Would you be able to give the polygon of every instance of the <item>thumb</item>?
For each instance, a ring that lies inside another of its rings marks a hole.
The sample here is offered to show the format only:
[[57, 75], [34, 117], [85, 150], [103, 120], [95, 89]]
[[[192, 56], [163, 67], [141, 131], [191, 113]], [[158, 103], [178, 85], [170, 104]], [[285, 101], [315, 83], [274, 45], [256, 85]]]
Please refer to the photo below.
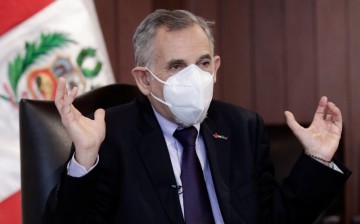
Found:
[[105, 110], [103, 109], [97, 109], [95, 112], [94, 117], [95, 121], [99, 122], [103, 122], [105, 118]]
[[287, 124], [292, 131], [297, 137], [300, 131], [301, 131], [302, 127], [296, 120], [293, 114], [289, 111], [285, 111], [284, 113], [285, 115]]

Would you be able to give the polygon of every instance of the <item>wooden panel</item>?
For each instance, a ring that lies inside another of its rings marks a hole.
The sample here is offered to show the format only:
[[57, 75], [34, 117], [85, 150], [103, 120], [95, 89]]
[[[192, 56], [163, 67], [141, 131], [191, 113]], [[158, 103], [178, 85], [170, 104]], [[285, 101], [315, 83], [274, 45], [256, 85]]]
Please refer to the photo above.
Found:
[[209, 20], [213, 20], [216, 21], [218, 17], [217, 10], [219, 5], [217, 0], [196, 0], [198, 1], [190, 0], [183, 0], [183, 5], [184, 9], [188, 10], [195, 14], [199, 16], [201, 16]]
[[218, 40], [221, 46], [220, 55], [222, 59], [220, 72], [218, 76], [218, 84], [220, 84], [221, 90], [221, 99], [250, 109], [254, 109], [254, 98], [252, 93], [253, 82], [251, 72], [251, 61], [252, 63], [251, 52], [252, 48], [251, 43], [252, 34], [250, 25], [251, 5], [250, 0], [223, 0], [220, 9], [220, 14], [221, 16], [218, 23]]
[[[348, 69], [347, 57], [346, 18], [345, 1], [336, 1], [318, 0], [316, 3], [316, 17], [317, 21], [316, 26], [317, 43], [318, 51], [317, 57], [318, 65], [318, 96], [323, 95], [327, 95], [329, 99], [338, 105], [341, 109], [344, 121], [345, 145], [345, 158], [347, 161], [348, 153], [348, 136], [347, 125], [350, 124], [348, 105], [347, 101], [348, 97], [348, 87], [347, 83]], [[348, 187], [345, 197], [347, 207], [352, 207], [351, 202], [357, 191], [350, 191]], [[346, 212], [346, 223], [350, 223], [348, 209]], [[349, 168], [353, 169], [352, 164], [346, 161]], [[350, 181], [347, 186], [352, 186]]]
[[103, 35], [109, 57], [113, 70], [116, 79], [116, 74], [118, 73], [116, 70], [116, 61], [118, 60], [117, 56], [116, 41], [116, 35], [115, 16], [115, 12], [116, 6], [115, 8], [116, 1], [112, 0], [94, 0], [95, 5]]
[[135, 84], [134, 80], [131, 74], [131, 71], [135, 64], [134, 59], [134, 53], [132, 41], [132, 38], [135, 31], [140, 22], [152, 11], [152, 1], [148, 0], [124, 0], [120, 1], [117, 1], [116, 19], [117, 33], [116, 41], [117, 45], [116, 47], [118, 58], [116, 65], [116, 70], [118, 73], [116, 76], [118, 82], [123, 83]]
[[173, 10], [178, 9], [183, 7], [182, 4], [182, 0], [170, 0], [172, 1], [166, 0], [154, 0], [153, 3], [153, 8], [156, 9], [166, 9]]
[[255, 0], [254, 3], [254, 47], [254, 65], [256, 104], [256, 109], [264, 118], [267, 123], [282, 123], [284, 120], [283, 115], [285, 98], [284, 63], [284, 50], [283, 19], [282, 0], [276, 0], [268, 1], [266, 0]]
[[285, 54], [286, 68], [286, 109], [293, 112], [298, 122], [303, 123], [310, 123], [312, 120], [314, 112], [318, 102], [317, 91], [317, 80], [315, 72], [316, 65], [315, 46], [314, 18], [315, 16], [313, 0], [296, 0], [292, 1], [284, 1], [285, 5], [285, 15], [284, 19], [285, 25]]
[[347, 201], [347, 216], [360, 215], [360, 194], [359, 190], [360, 184], [360, 150], [359, 152], [360, 144], [360, 138], [357, 136], [360, 132], [360, 106], [359, 102], [360, 90], [360, 65], [359, 61], [360, 57], [360, 13], [359, 15], [360, 7], [360, 1], [356, 0], [349, 0], [347, 5], [348, 9], [348, 22], [349, 42], [348, 46], [349, 50], [349, 102], [349, 122], [347, 126], [346, 139], [348, 149], [345, 155], [346, 162], [352, 167], [353, 174], [347, 187], [347, 193], [346, 197]]
[[317, 23], [317, 34], [318, 60], [318, 84], [319, 88], [318, 96], [326, 95], [340, 107], [346, 119], [347, 112], [346, 95], [347, 86], [346, 79], [347, 74], [346, 63], [347, 56], [346, 53], [346, 35], [345, 12], [345, 6], [344, 1], [338, 1], [318, 0], [316, 5]]

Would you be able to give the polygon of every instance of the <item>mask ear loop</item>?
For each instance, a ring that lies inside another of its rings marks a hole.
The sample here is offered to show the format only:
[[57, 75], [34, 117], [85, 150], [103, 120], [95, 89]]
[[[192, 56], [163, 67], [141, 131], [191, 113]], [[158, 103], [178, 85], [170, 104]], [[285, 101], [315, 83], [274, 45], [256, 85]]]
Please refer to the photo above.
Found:
[[[150, 91], [150, 95], [158, 101], [162, 103], [170, 108], [172, 107], [172, 105], [168, 103], [156, 96], [151, 92]], [[154, 78], [161, 83], [165, 85], [169, 85], [166, 82], [160, 79], [150, 71], [150, 68], [149, 70], [146, 66], [146, 68], [148, 71], [152, 76]]]
[[166, 85], [168, 84], [164, 81], [158, 78], [151, 70], [146, 67], [145, 67], [152, 76], [154, 78], [161, 83], [165, 85]]
[[150, 95], [158, 101], [162, 103], [170, 108], [172, 108], [172, 105], [162, 100], [156, 96], [151, 92], [150, 91]]

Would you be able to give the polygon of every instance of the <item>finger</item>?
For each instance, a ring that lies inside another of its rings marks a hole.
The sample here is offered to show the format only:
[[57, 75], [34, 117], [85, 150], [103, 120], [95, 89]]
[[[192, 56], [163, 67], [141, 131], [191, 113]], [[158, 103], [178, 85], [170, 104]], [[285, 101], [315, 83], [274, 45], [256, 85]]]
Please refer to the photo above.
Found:
[[62, 113], [67, 113], [70, 111], [72, 102], [73, 102], [77, 94], [79, 88], [75, 87], [71, 90], [69, 94], [68, 93], [66, 85], [66, 80], [63, 78], [59, 78], [58, 81], [55, 97], [55, 104], [58, 109], [59, 112]]
[[[104, 125], [105, 123], [105, 111], [102, 109], [98, 109], [95, 111], [94, 118], [95, 122], [96, 122], [98, 127], [100, 127]], [[103, 135], [102, 138], [104, 137]]]
[[64, 97], [67, 93], [66, 84], [66, 80], [63, 78], [59, 78], [58, 81], [55, 96], [55, 103], [58, 108], [62, 106], [61, 105], [63, 101]]
[[324, 119], [328, 120], [332, 120], [333, 117], [341, 118], [341, 112], [339, 108], [333, 103], [332, 102], [328, 102], [326, 106], [326, 110], [324, 111], [326, 111], [324, 115]]
[[286, 120], [287, 124], [292, 131], [295, 135], [298, 135], [299, 133], [303, 128], [296, 120], [293, 114], [289, 111], [285, 111], [284, 113], [286, 117]]
[[68, 95], [67, 99], [66, 100], [68, 104], [72, 104], [72, 103], [77, 95], [78, 91], [78, 88], [76, 87], [74, 87], [70, 92]]
[[105, 117], [105, 113], [104, 109], [100, 109], [102, 108], [98, 109], [95, 111], [94, 118], [96, 121], [104, 121]]
[[342, 127], [342, 115], [340, 110], [335, 104], [330, 102], [329, 104], [328, 102], [328, 112], [327, 116], [328, 116], [330, 121], [332, 121], [335, 125], [341, 129]]
[[314, 120], [317, 117], [323, 119], [324, 119], [324, 115], [326, 114], [328, 99], [326, 96], [322, 96], [319, 101], [318, 106], [314, 115]]
[[331, 103], [330, 102], [329, 109], [329, 113], [331, 113], [337, 121], [342, 121], [342, 116], [341, 111], [335, 104]]
[[61, 108], [61, 112], [65, 114], [69, 113], [71, 111], [72, 105], [73, 102], [77, 94], [78, 90], [77, 86], [76, 88], [75, 86], [70, 92], [69, 94], [64, 97], [64, 101], [62, 106]]

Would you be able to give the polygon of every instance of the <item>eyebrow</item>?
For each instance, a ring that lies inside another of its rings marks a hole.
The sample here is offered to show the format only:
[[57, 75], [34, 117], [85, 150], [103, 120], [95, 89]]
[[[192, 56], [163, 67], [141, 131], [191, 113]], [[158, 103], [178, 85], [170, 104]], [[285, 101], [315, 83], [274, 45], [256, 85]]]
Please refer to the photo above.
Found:
[[203, 55], [198, 59], [196, 63], [198, 63], [203, 60], [206, 59], [211, 59], [211, 55], [210, 54], [207, 54]]
[[185, 65], [187, 64], [185, 60], [181, 59], [175, 59], [171, 60], [166, 64], [168, 69], [169, 69], [175, 64]]
[[[171, 60], [166, 64], [167, 68], [171, 68], [174, 64], [186, 65], [188, 64], [185, 60], [181, 59], [175, 59]], [[211, 59], [211, 55], [210, 54], [206, 54], [204, 55], [203, 55], [197, 60], [195, 64], [196, 64], [205, 59]]]

